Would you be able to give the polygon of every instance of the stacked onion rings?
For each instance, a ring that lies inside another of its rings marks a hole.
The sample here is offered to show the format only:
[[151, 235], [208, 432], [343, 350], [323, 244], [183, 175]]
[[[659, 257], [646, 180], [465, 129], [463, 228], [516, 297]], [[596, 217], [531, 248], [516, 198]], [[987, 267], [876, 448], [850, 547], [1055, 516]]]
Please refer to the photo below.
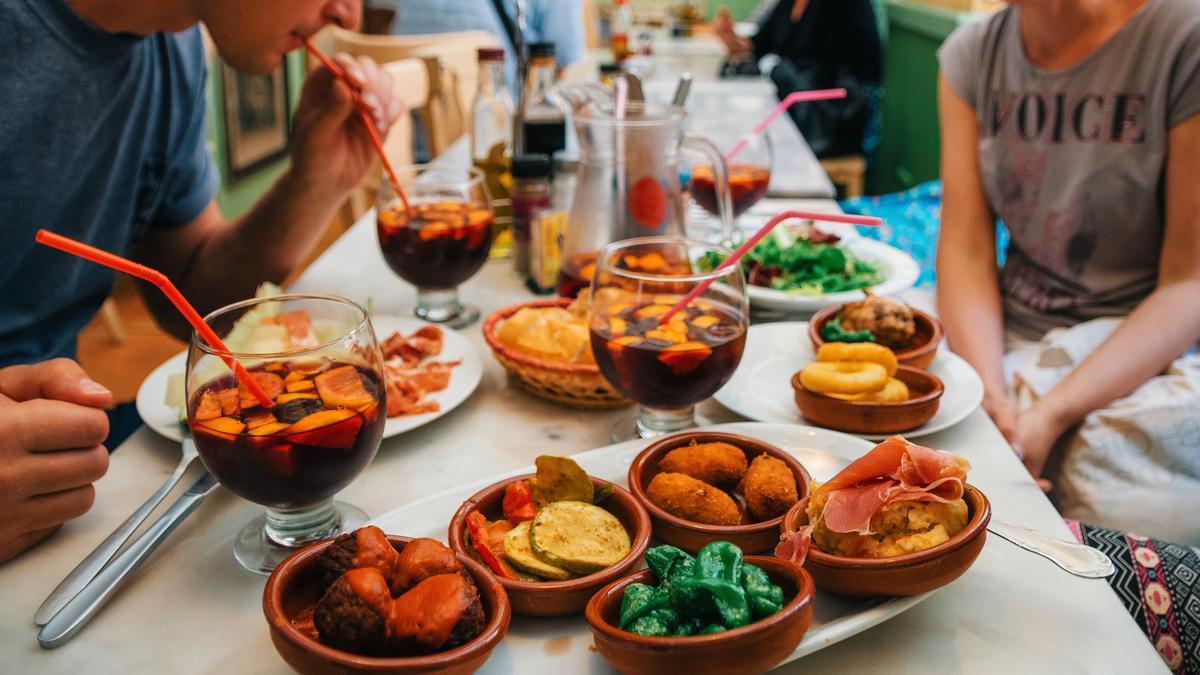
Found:
[[908, 386], [894, 376], [899, 365], [893, 351], [877, 343], [857, 343], [829, 342], [819, 348], [816, 361], [806, 366], [800, 373], [801, 384], [812, 392], [839, 399], [884, 402], [901, 402], [909, 399]]

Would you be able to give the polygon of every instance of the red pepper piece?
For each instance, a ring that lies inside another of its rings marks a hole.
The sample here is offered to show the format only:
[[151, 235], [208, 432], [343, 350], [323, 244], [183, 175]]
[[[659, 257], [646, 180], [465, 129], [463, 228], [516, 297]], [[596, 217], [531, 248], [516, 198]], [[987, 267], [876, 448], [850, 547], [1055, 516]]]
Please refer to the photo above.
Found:
[[527, 481], [519, 480], [508, 484], [503, 498], [502, 507], [505, 518], [516, 523], [532, 520], [536, 514], [536, 508], [533, 504], [532, 499], [531, 489]]
[[466, 521], [472, 544], [481, 559], [498, 577], [511, 580], [517, 580], [518, 576], [487, 544], [488, 539], [486, 518], [480, 512], [476, 511], [467, 516]]

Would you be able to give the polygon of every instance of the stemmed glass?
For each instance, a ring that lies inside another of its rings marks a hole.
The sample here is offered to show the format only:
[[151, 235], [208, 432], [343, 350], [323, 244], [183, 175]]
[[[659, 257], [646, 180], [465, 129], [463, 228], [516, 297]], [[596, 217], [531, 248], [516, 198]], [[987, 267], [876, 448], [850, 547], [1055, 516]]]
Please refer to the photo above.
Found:
[[475, 275], [487, 260], [493, 239], [494, 216], [482, 172], [475, 168], [432, 164], [396, 167], [395, 172], [409, 202], [409, 209], [405, 208], [385, 176], [381, 183], [377, 200], [377, 230], [382, 254], [392, 271], [417, 288], [417, 305], [414, 312], [417, 317], [453, 328], [462, 328], [479, 320], [479, 310], [459, 303], [458, 286]]
[[218, 354], [194, 333], [189, 346], [186, 375], [187, 417], [200, 458], [221, 485], [243, 498], [266, 507], [266, 513], [244, 527], [235, 538], [234, 555], [245, 568], [266, 575], [297, 547], [352, 529], [366, 522], [366, 514], [354, 506], [334, 502], [333, 496], [355, 479], [371, 461], [379, 446], [386, 417], [386, 394], [381, 353], [369, 318], [361, 306], [344, 298], [318, 295], [287, 295], [243, 301], [215, 311], [204, 319], [235, 353], [228, 354], [241, 363], [275, 404], [264, 409], [246, 387], [240, 385]]
[[[694, 131], [697, 136], [712, 142], [726, 159], [726, 169], [730, 186], [734, 221], [753, 206], [767, 193], [773, 162], [773, 151], [767, 135], [712, 128], [702, 128]], [[690, 189], [692, 197], [706, 212], [715, 217], [719, 217], [718, 198], [714, 182], [714, 172], [711, 164], [699, 163], [692, 166]], [[731, 157], [729, 153], [736, 148], [737, 152]]]
[[[737, 266], [714, 272], [715, 265], [732, 254], [726, 247], [677, 236], [658, 236], [623, 240], [607, 245], [601, 252], [592, 281], [589, 311], [589, 325], [593, 354], [603, 375], [617, 391], [640, 405], [636, 419], [620, 423], [613, 433], [614, 440], [653, 437], [696, 426], [695, 405], [713, 395], [730, 379], [742, 357], [748, 321], [747, 297], [744, 278]], [[709, 288], [663, 324], [660, 319], [696, 285], [714, 278]]]

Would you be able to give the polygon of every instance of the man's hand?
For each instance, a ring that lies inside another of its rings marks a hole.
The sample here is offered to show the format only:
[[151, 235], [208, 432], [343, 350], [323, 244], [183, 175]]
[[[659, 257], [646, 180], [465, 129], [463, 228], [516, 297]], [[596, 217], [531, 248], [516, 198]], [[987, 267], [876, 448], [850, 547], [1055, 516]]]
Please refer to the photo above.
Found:
[[[350, 86], [334, 77], [330, 71], [322, 67], [312, 72], [306, 80], [294, 119], [295, 138], [292, 150], [293, 176], [307, 190], [314, 190], [332, 199], [340, 200], [343, 193], [356, 186], [376, 158], [375, 150], [355, 108]], [[361, 89], [361, 96], [382, 139], [404, 110], [403, 102], [393, 95], [393, 85], [390, 75], [367, 56], [355, 58], [338, 53], [333, 59]]]
[[101, 444], [108, 435], [108, 421], [103, 409], [113, 404], [112, 393], [91, 380], [73, 360], [57, 359], [37, 364], [0, 369], [0, 515], [0, 562], [10, 559], [50, 535], [66, 521], [78, 517], [90, 509], [94, 499], [93, 483], [104, 475], [108, 466], [108, 453]]

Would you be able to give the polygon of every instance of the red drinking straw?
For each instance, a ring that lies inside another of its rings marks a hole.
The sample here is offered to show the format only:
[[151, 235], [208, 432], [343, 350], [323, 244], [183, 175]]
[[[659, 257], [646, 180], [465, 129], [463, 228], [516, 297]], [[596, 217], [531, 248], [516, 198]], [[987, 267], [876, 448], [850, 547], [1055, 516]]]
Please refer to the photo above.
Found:
[[237, 378], [264, 408], [272, 408], [274, 403], [238, 361], [230, 356], [231, 352], [168, 278], [159, 271], [72, 239], [39, 228], [35, 238], [37, 242], [142, 279], [158, 287], [175, 306], [205, 341], [234, 373]]
[[726, 161], [731, 161], [748, 143], [750, 139], [763, 133], [770, 123], [795, 103], [845, 98], [847, 91], [843, 88], [831, 89], [799, 91], [789, 94], [755, 127], [749, 135], [738, 142], [725, 156]]
[[[735, 250], [732, 255], [715, 268], [714, 272], [726, 269], [735, 264], [782, 221], [792, 218], [797, 218], [871, 226], [882, 226], [882, 219], [876, 217], [798, 210], [787, 210], [773, 217], [758, 231]], [[698, 284], [667, 312], [660, 317], [659, 325], [664, 325], [673, 316], [702, 294], [716, 281], [718, 277], [714, 276]]]
[[367, 107], [361, 96], [360, 85], [349, 78], [345, 71], [324, 54], [307, 38], [303, 38], [303, 43], [306, 49], [316, 58], [337, 78], [343, 81], [350, 88], [356, 109], [372, 143], [376, 150], [386, 174], [393, 189], [401, 201], [407, 214], [411, 217], [411, 209], [397, 177], [384, 150], [383, 144], [373, 121], [367, 111]]

